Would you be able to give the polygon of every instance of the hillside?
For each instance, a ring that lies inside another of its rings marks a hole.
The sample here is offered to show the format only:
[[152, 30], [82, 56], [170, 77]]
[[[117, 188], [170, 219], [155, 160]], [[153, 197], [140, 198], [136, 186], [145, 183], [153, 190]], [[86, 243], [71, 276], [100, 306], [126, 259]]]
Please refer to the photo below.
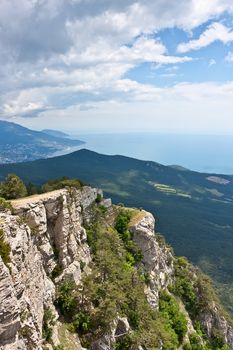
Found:
[[221, 306], [207, 278], [184, 258], [175, 256], [162, 237], [154, 233], [155, 220], [150, 212], [112, 205], [110, 199], [103, 199], [102, 190], [85, 186], [78, 189], [72, 187], [40, 195], [12, 201], [12, 209], [2, 207], [0, 214], [0, 350], [43, 350], [47, 349], [60, 350], [140, 350], [233, 350], [233, 322]]
[[47, 134], [50, 135], [57, 137], [61, 137], [65, 138], [70, 136], [69, 135], [63, 132], [51, 129], [43, 129], [42, 132]]
[[52, 178], [56, 178], [64, 176], [77, 177], [88, 183], [102, 188], [107, 196], [111, 196], [115, 203], [123, 202], [126, 206], [142, 207], [151, 212], [158, 218], [157, 229], [164, 234], [169, 244], [171, 244], [177, 254], [187, 256], [191, 261], [199, 266], [214, 279], [222, 299], [229, 310], [233, 310], [232, 292], [233, 288], [233, 217], [232, 213], [233, 203], [233, 178], [229, 176], [215, 176], [211, 174], [205, 174], [164, 166], [154, 162], [145, 161], [119, 156], [105, 156], [86, 150], [82, 150], [71, 154], [46, 160], [41, 160], [20, 164], [4, 165], [0, 166], [0, 177], [3, 179], [7, 173], [17, 173], [25, 182], [30, 181], [41, 184]]
[[64, 135], [60, 134], [36, 131], [23, 127], [17, 124], [5, 121], [0, 120], [0, 163], [8, 163], [21, 162], [29, 160], [33, 160], [41, 158], [46, 158], [54, 154], [55, 152], [64, 150], [71, 147], [77, 147], [85, 142], [78, 140], [72, 140], [64, 137]]

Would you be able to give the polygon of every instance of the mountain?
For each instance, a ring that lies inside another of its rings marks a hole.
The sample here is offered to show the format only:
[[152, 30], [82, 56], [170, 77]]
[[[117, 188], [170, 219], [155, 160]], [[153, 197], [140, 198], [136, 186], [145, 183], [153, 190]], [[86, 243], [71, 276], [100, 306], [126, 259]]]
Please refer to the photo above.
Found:
[[25, 163], [5, 165], [0, 166], [0, 179], [4, 178], [8, 173], [16, 173], [26, 182], [31, 181], [37, 184], [43, 184], [49, 179], [57, 178], [62, 176], [77, 177], [90, 184], [102, 188], [107, 196], [111, 196], [115, 203], [123, 203], [128, 206], [135, 207], [142, 207], [149, 211], [158, 218], [157, 229], [164, 234], [169, 244], [171, 244], [178, 255], [185, 255], [194, 263], [213, 278], [221, 298], [228, 310], [233, 311], [233, 253], [233, 176], [200, 173], [187, 170], [186, 171], [149, 161], [143, 161], [121, 156], [108, 156], [85, 150], [81, 150], [68, 155]]
[[65, 150], [71, 147], [75, 147], [79, 146], [85, 142], [78, 140], [72, 140], [60, 135], [53, 135], [43, 132], [31, 130], [17, 124], [0, 120], [0, 163], [11, 163], [50, 157], [56, 152]]
[[43, 129], [42, 132], [52, 136], [65, 138], [68, 137], [69, 137], [69, 135], [63, 132], [51, 129]]
[[4, 200], [0, 212], [0, 350], [27, 350], [31, 349], [78, 350], [140, 350], [233, 350], [233, 321], [221, 306], [207, 278], [184, 258], [175, 256], [162, 237], [154, 232], [155, 221], [152, 215], [144, 210], [112, 205], [111, 200], [103, 198], [102, 190], [81, 185], [77, 188], [72, 187], [12, 201], [11, 206], [4, 207]]

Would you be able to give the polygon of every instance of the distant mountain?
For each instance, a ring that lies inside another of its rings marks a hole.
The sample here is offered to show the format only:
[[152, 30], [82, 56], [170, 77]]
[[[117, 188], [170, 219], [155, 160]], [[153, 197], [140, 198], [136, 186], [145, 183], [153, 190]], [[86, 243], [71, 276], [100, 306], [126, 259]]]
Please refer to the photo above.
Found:
[[177, 170], [184, 171], [189, 171], [190, 169], [184, 167], [179, 165], [173, 164], [175, 165], [171, 165], [169, 166]]
[[49, 129], [43, 129], [42, 132], [52, 136], [65, 138], [68, 137], [69, 137], [69, 135], [63, 132], [55, 130]]
[[66, 176], [79, 178], [92, 185], [101, 187], [107, 195], [112, 197], [115, 203], [122, 202], [129, 206], [142, 207], [159, 217], [158, 230], [164, 234], [168, 242], [174, 247], [177, 254], [186, 256], [199, 266], [214, 279], [219, 288], [222, 299], [227, 307], [233, 312], [233, 223], [233, 177], [229, 176], [200, 173], [166, 166], [150, 161], [142, 161], [122, 156], [109, 156], [103, 155], [83, 149], [67, 155], [48, 159], [18, 164], [2, 165], [0, 169], [0, 181], [9, 173], [16, 173], [26, 182], [31, 181], [39, 185], [50, 179]]
[[17, 124], [10, 122], [0, 120], [0, 163], [8, 163], [21, 162], [43, 158], [51, 157], [55, 152], [62, 151], [71, 147], [75, 147], [79, 146], [85, 142], [78, 140], [73, 140], [63, 137], [65, 136], [52, 135], [44, 132], [36, 131], [29, 129]]

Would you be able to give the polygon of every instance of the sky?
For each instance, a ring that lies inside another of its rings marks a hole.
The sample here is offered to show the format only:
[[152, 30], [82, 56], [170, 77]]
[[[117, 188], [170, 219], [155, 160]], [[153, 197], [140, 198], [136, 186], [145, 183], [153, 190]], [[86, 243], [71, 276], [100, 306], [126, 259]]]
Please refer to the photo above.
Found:
[[36, 129], [51, 128], [74, 133], [133, 132], [157, 132], [205, 134], [233, 134], [233, 0], [137, 0], [0, 0], [0, 119], [14, 122]]

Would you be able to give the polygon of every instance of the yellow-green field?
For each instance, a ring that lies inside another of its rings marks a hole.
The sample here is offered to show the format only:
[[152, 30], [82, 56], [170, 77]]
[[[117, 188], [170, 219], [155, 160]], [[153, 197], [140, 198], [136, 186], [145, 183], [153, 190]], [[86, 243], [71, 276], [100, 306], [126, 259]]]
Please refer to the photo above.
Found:
[[167, 194], [174, 195], [187, 198], [191, 198], [191, 195], [188, 193], [184, 192], [180, 190], [165, 184], [149, 182], [149, 184], [156, 188], [159, 192], [162, 192]]

